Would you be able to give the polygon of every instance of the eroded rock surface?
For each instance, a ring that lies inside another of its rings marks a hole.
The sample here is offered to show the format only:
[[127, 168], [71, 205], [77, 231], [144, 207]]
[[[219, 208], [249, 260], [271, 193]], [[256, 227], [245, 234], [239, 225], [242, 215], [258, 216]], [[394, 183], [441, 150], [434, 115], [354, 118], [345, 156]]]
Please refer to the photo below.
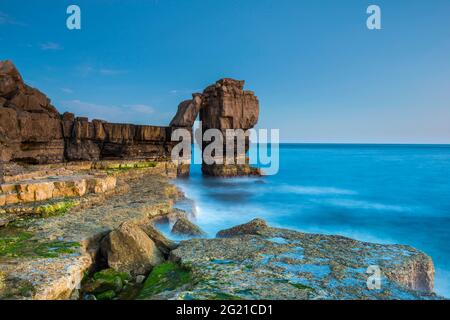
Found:
[[[252, 223], [219, 233], [229, 238], [211, 239], [194, 239], [182, 242], [176, 250], [172, 251], [170, 259], [190, 270], [195, 281], [191, 281], [191, 286], [158, 294], [152, 298], [207, 299], [432, 299], [437, 297], [433, 294], [434, 268], [431, 258], [412, 247], [400, 245], [384, 245], [362, 242], [344, 237], [302, 233], [290, 230], [266, 227], [260, 220]], [[369, 266], [378, 266], [382, 273], [381, 288], [370, 290], [367, 284], [370, 274], [365, 273]]]
[[205, 236], [206, 234], [201, 228], [186, 218], [182, 217], [180, 217], [175, 223], [172, 228], [171, 232], [174, 234], [184, 236], [192, 237], [196, 237]]
[[31, 163], [60, 163], [65, 160], [74, 161], [88, 161], [104, 159], [155, 159], [168, 158], [173, 145], [170, 140], [171, 128], [167, 127], [110, 123], [100, 120], [89, 121], [84, 117], [77, 117], [73, 114], [67, 113], [60, 115], [47, 96], [38, 90], [25, 84], [12, 61], [0, 61], [0, 162], [7, 162], [11, 161]]
[[64, 141], [61, 128], [61, 123], [59, 114], [48, 98], [40, 91], [25, 84], [22, 79], [19, 73], [11, 61], [0, 61], [0, 162], [17, 161], [23, 161], [35, 163], [62, 162], [64, 159]]
[[140, 227], [133, 223], [125, 222], [116, 229], [111, 232], [102, 240], [101, 247], [102, 254], [105, 257], [110, 268], [120, 272], [128, 272], [134, 275], [140, 275], [148, 273], [153, 267], [163, 262], [164, 257], [155, 244]]
[[140, 227], [146, 233], [149, 238], [153, 240], [153, 241], [161, 252], [165, 255], [169, 254], [171, 250], [173, 250], [177, 247], [176, 243], [166, 238], [158, 229], [153, 226], [153, 224], [147, 224]]
[[[202, 95], [202, 107], [200, 113], [200, 117], [203, 133], [209, 129], [217, 129], [221, 131], [226, 142], [226, 129], [241, 129], [245, 131], [254, 127], [258, 121], [259, 113], [259, 101], [252, 91], [244, 90], [244, 81], [226, 78], [218, 81], [205, 89]], [[237, 148], [237, 140], [235, 137], [234, 158], [234, 164], [228, 164], [224, 165], [219, 163], [209, 164], [204, 162], [202, 166], [202, 172], [207, 175], [216, 176], [259, 175], [259, 170], [249, 167], [246, 153], [249, 148], [249, 137], [244, 137], [245, 145], [242, 151]], [[210, 143], [203, 142], [203, 149]], [[226, 143], [222, 154], [226, 155]]]
[[176, 128], [184, 128], [189, 130], [193, 127], [194, 123], [198, 116], [202, 105], [202, 98], [201, 94], [193, 94], [193, 98], [190, 100], [186, 100], [179, 104], [177, 112], [175, 116], [171, 121], [170, 126]]
[[[78, 117], [68, 112], [61, 115], [51, 103], [50, 99], [40, 91], [25, 84], [17, 69], [11, 61], [0, 61], [0, 162], [21, 162], [37, 164], [52, 163], [60, 163], [66, 161], [95, 161], [109, 159], [145, 159], [158, 160], [170, 158], [171, 152], [177, 141], [172, 142], [171, 136], [174, 129], [184, 128], [192, 132], [193, 124], [200, 114], [203, 133], [209, 129], [218, 129], [225, 135], [227, 129], [238, 129], [247, 130], [254, 127], [259, 118], [259, 101], [252, 91], [244, 90], [244, 81], [225, 78], [206, 88], [201, 94], [194, 93], [192, 99], [181, 102], [176, 114], [169, 126], [157, 126], [109, 123], [105, 121], [95, 119], [91, 121], [85, 117]], [[246, 154], [249, 147], [249, 140], [246, 136], [244, 150], [234, 147], [234, 163], [221, 164], [217, 163], [210, 164], [204, 163], [202, 167], [205, 174], [215, 176], [259, 175], [260, 171], [249, 166]], [[178, 169], [178, 175], [188, 175], [189, 165], [182, 161]], [[227, 148], [224, 144], [224, 155]], [[203, 143], [204, 148], [209, 144]]]
[[[0, 299], [68, 299], [75, 288], [79, 285], [84, 273], [90, 270], [96, 261], [100, 242], [103, 237], [123, 223], [128, 221], [141, 225], [149, 224], [152, 218], [172, 213], [173, 202], [181, 195], [175, 186], [170, 184], [167, 176], [174, 177], [172, 173], [176, 168], [170, 164], [159, 163], [156, 167], [136, 168], [129, 163], [123, 164], [108, 163], [78, 164], [80, 170], [96, 168], [106, 170], [108, 174], [117, 178], [116, 190], [112, 193], [88, 194], [74, 199], [78, 204], [61, 213], [57, 212], [47, 217], [35, 216], [35, 209], [24, 216], [19, 216], [17, 212], [9, 214], [0, 212], [0, 219], [5, 215], [11, 218], [7, 226], [0, 227], [0, 267], [2, 278], [0, 292]], [[70, 164], [72, 171], [75, 165]], [[31, 171], [23, 174], [30, 175]]]

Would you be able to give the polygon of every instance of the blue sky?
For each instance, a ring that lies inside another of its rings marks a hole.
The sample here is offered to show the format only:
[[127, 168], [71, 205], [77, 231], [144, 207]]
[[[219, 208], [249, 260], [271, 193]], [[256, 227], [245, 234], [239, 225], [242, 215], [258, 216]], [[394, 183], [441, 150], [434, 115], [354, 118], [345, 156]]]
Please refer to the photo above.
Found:
[[[34, 0], [24, 1], [2, 0], [0, 4], [0, 59], [12, 59], [29, 84], [45, 92], [61, 112], [69, 110], [77, 114], [118, 122], [167, 125], [176, 111], [178, 103], [222, 77], [245, 79], [247, 88], [255, 91], [260, 99], [261, 111], [259, 128], [279, 128], [282, 142], [450, 143], [450, 0], [421, 1], [413, 0], [379, 1], [335, 0], [229, 0], [225, 1], [203, 0], [94, 1]], [[80, 5], [82, 13], [82, 31], [69, 31], [66, 27], [66, 7], [71, 4]], [[371, 4], [380, 5], [382, 12], [382, 30], [372, 32], [366, 28], [366, 8]]]

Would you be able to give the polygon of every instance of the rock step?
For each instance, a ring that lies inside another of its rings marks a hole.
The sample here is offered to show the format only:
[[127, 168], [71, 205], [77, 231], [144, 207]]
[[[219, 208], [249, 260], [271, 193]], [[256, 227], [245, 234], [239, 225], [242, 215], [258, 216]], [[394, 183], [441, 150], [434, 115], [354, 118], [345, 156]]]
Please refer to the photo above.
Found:
[[0, 185], [0, 206], [22, 203], [40, 201], [63, 197], [79, 197], [89, 193], [103, 193], [116, 187], [116, 177], [104, 174], [99, 176], [87, 175], [58, 176], [48, 177], [43, 179], [19, 181], [14, 183], [7, 183]]

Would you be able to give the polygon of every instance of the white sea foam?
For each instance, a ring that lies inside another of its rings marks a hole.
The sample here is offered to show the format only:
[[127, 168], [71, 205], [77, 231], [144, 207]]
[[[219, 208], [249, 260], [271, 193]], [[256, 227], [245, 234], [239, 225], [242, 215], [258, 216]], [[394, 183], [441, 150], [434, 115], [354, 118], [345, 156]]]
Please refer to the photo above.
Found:
[[390, 211], [403, 212], [410, 211], [411, 208], [403, 206], [385, 204], [367, 201], [360, 200], [346, 199], [322, 199], [317, 202], [323, 202], [329, 205], [353, 209], [377, 210]]
[[330, 194], [339, 195], [354, 195], [358, 193], [351, 190], [342, 189], [331, 187], [306, 186], [296, 185], [286, 185], [279, 188], [282, 192], [299, 194], [306, 195], [332, 195]]

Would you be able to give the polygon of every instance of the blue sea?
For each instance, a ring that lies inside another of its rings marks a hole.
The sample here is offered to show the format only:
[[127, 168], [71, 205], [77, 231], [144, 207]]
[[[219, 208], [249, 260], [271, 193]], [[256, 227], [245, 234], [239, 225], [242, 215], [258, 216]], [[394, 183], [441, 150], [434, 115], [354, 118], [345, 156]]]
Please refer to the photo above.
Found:
[[[177, 178], [176, 183], [193, 202], [193, 212], [197, 224], [212, 237], [219, 230], [243, 223], [257, 217], [265, 219], [273, 226], [288, 228], [306, 232], [342, 235], [364, 241], [391, 244], [407, 244], [423, 251], [432, 257], [436, 268], [435, 291], [442, 296], [450, 297], [450, 145], [337, 145], [315, 144], [281, 144], [280, 149], [280, 168], [278, 174], [264, 177], [223, 179], [202, 177], [200, 165], [192, 165], [190, 178]], [[182, 202], [178, 205], [186, 209], [187, 204]]]

